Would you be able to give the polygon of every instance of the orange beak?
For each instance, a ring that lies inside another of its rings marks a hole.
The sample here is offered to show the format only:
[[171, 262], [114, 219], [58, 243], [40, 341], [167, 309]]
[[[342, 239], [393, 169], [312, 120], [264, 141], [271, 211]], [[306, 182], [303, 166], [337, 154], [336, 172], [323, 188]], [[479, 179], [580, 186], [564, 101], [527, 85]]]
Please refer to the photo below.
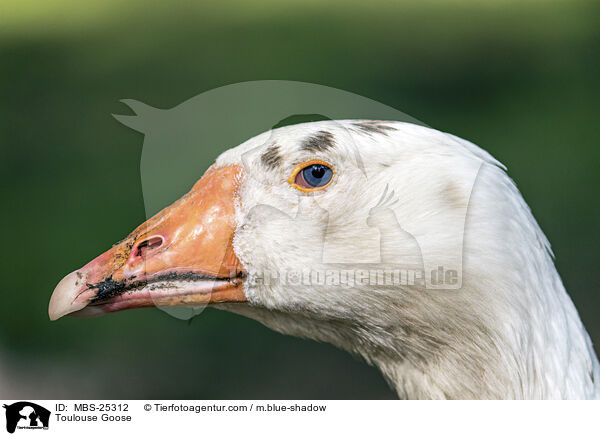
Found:
[[240, 166], [231, 165], [215, 169], [211, 167], [186, 195], [138, 227], [125, 239], [80, 269], [66, 276], [57, 286], [50, 299], [49, 314], [51, 321], [68, 314], [83, 316], [97, 316], [105, 313], [134, 308], [154, 306], [200, 306], [212, 303], [246, 301], [243, 291], [244, 271], [234, 252], [232, 244], [235, 227], [234, 206], [243, 172]]

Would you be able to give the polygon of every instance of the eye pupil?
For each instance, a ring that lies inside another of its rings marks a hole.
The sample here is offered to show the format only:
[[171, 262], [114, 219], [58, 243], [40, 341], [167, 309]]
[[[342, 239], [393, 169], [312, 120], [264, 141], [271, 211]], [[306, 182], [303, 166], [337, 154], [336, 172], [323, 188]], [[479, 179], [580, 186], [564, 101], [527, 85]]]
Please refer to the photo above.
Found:
[[301, 179], [296, 178], [299, 185], [309, 189], [323, 187], [327, 185], [331, 180], [333, 176], [333, 172], [332, 169], [325, 165], [321, 164], [313, 164], [304, 168], [301, 172]]
[[313, 177], [318, 179], [322, 178], [325, 174], [325, 167], [322, 165], [313, 165], [312, 168], [312, 175]]

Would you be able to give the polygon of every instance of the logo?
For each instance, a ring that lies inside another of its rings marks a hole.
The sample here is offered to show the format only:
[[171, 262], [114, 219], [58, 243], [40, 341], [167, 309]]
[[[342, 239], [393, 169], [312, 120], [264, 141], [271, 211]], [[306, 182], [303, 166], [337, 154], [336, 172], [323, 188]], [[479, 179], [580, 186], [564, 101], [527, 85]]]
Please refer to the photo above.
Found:
[[[267, 229], [263, 246], [283, 247], [291, 240], [290, 253], [297, 249], [294, 232], [311, 235], [311, 250], [303, 254], [301, 262], [289, 262], [283, 258], [256, 269], [246, 282], [257, 287], [269, 287], [276, 281], [283, 286], [318, 286], [356, 288], [358, 284], [410, 288], [414, 290], [457, 290], [462, 288], [463, 239], [471, 193], [484, 161], [479, 152], [469, 152], [469, 158], [461, 160], [461, 180], [456, 180], [447, 173], [447, 160], [431, 160], [418, 152], [420, 146], [407, 141], [406, 156], [414, 156], [429, 171], [409, 179], [388, 177], [390, 164], [380, 161], [376, 166], [374, 156], [385, 158], [387, 152], [380, 151], [364, 156], [365, 142], [387, 147], [395, 131], [402, 127], [410, 138], [423, 123], [391, 107], [342, 90], [301, 82], [269, 80], [232, 84], [204, 92], [170, 109], [159, 109], [135, 100], [121, 100], [133, 111], [133, 115], [113, 115], [120, 123], [144, 135], [140, 169], [146, 215], [150, 218], [188, 190], [198, 179], [198, 162], [213, 162], [213, 152], [205, 144], [224, 150], [240, 143], [240, 157], [249, 185], [269, 198], [274, 175], [301, 162], [285, 165], [285, 159], [307, 150], [315, 153], [337, 147], [347, 174], [356, 186], [368, 186], [369, 190], [355, 199], [352, 216], [340, 217], [338, 204], [317, 192], [307, 195], [287, 191], [278, 203], [270, 203], [258, 195], [256, 203], [249, 202], [245, 216], [261, 223], [261, 228]], [[294, 148], [291, 138], [277, 129], [306, 121], [328, 121], [327, 130], [305, 134]], [[174, 307], [157, 304], [158, 308], [179, 319], [189, 319], [202, 311], [205, 305]], [[471, 150], [471, 145], [449, 134], [435, 133], [435, 145], [455, 143], [462, 150]], [[441, 209], [452, 211], [443, 222], [431, 211], [431, 203], [440, 201]], [[407, 174], [412, 174], [411, 159], [398, 161], [406, 165]], [[410, 183], [410, 193], [406, 192], [404, 183]], [[401, 121], [401, 126], [384, 120]], [[257, 101], [264, 110], [256, 111]], [[436, 175], [435, 183], [428, 175]], [[281, 210], [272, 204], [284, 205]]]
[[6, 428], [9, 433], [14, 433], [16, 429], [48, 429], [51, 412], [43, 407], [31, 402], [22, 401], [7, 405], [2, 405], [6, 410]]

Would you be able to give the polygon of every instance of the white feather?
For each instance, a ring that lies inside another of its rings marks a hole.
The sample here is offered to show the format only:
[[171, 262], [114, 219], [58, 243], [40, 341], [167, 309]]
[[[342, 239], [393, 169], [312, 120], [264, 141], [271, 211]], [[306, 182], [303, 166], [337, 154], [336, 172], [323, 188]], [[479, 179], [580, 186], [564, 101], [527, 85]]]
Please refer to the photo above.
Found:
[[[234, 245], [236, 253], [250, 275], [267, 272], [277, 278], [285, 271], [302, 271], [331, 267], [332, 262], [351, 262], [356, 266], [371, 264], [381, 257], [377, 229], [366, 224], [370, 213], [386, 190], [394, 191], [393, 214], [385, 215], [413, 238], [398, 238], [388, 250], [393, 253], [405, 253], [416, 238], [426, 265], [451, 265], [461, 272], [461, 289], [437, 290], [420, 286], [399, 286], [314, 284], [249, 281], [245, 287], [248, 305], [231, 305], [226, 308], [249, 316], [280, 332], [327, 342], [362, 356], [378, 367], [403, 398], [458, 398], [565, 399], [600, 398], [600, 368], [590, 340], [554, 266], [548, 242], [504, 167], [487, 153], [468, 141], [425, 127], [396, 122], [384, 122], [393, 129], [369, 133], [358, 128], [355, 120], [306, 123], [266, 132], [219, 156], [216, 165], [241, 164], [246, 169], [236, 213], [238, 222]], [[291, 187], [287, 180], [296, 164], [316, 158], [330, 163], [337, 173], [329, 188], [314, 194], [305, 194]], [[301, 149], [302, 141], [320, 131], [332, 132], [336, 146], [318, 153]], [[260, 160], [263, 153], [275, 144], [281, 161], [269, 168]]]

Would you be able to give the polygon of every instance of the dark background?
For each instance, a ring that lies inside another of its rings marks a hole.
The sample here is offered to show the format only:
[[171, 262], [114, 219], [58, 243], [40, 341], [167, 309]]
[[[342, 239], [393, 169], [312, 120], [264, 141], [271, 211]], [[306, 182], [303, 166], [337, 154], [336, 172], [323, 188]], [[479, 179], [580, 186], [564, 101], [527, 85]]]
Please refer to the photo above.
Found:
[[[220, 3], [113, 1], [101, 2], [2, 0], [0, 7], [0, 148], [2, 248], [0, 302], [0, 393], [1, 397], [66, 398], [394, 398], [376, 370], [327, 345], [281, 336], [252, 321], [209, 308], [188, 324], [155, 309], [125, 312], [90, 320], [66, 318], [50, 324], [46, 307], [53, 288], [62, 277], [110, 247], [145, 219], [139, 169], [143, 136], [115, 122], [110, 113], [128, 113], [118, 101], [130, 97], [166, 109], [204, 91], [235, 82], [265, 79], [297, 80], [331, 86], [360, 94], [397, 108], [435, 128], [456, 134], [481, 145], [506, 165], [553, 245], [557, 266], [593, 340], [600, 344], [600, 299], [598, 295], [599, 199], [600, 3], [596, 1], [485, 1], [363, 2], [271, 1]], [[198, 162], [199, 177], [211, 162]], [[211, 160], [223, 150], [215, 149]]]

